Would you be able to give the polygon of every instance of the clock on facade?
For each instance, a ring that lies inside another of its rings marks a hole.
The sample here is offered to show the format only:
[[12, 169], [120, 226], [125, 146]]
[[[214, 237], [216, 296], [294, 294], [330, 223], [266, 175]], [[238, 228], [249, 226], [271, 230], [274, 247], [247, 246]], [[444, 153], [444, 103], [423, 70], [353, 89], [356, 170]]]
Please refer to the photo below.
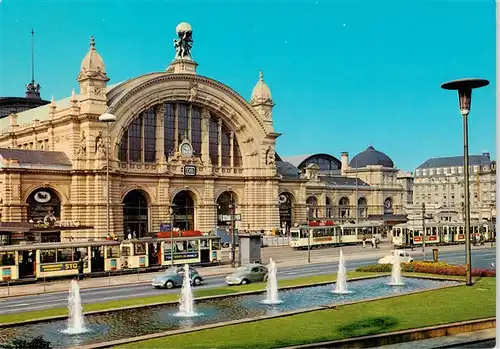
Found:
[[387, 199], [386, 199], [384, 203], [384, 205], [386, 209], [390, 209], [392, 207], [392, 203], [391, 200]]
[[193, 154], [193, 149], [191, 145], [188, 140], [184, 140], [180, 145], [180, 152], [183, 156], [187, 157], [191, 157]]

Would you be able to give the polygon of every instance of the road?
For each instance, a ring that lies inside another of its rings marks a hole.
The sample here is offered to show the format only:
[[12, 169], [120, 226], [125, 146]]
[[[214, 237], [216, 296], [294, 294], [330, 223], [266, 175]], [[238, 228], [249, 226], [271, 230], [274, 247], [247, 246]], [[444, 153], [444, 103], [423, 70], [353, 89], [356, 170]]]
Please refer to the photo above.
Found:
[[[171, 293], [179, 293], [178, 289], [171, 290], [155, 289], [149, 283], [116, 286], [103, 288], [85, 289], [81, 290], [81, 295], [83, 304], [111, 301], [136, 297], [141, 297]], [[67, 306], [68, 292], [58, 292], [27, 296], [0, 299], [0, 314], [8, 314]], [[278, 278], [296, 278], [294, 277], [334, 273], [337, 271], [337, 265], [330, 263], [322, 263], [320, 264], [305, 264], [300, 266], [290, 267], [284, 267], [278, 270]], [[472, 251], [472, 256], [474, 268], [492, 268], [490, 263], [495, 263], [496, 252], [494, 247], [490, 248]], [[463, 264], [464, 258], [464, 251], [446, 251], [440, 253], [440, 260], [451, 263], [458, 264]], [[347, 255], [346, 260], [346, 269], [353, 270], [360, 266], [372, 264], [376, 263], [377, 259], [371, 258], [354, 260], [350, 261]], [[197, 288], [205, 288], [216, 287], [225, 285], [224, 280], [224, 276], [206, 276], [204, 284]], [[423, 260], [423, 256], [419, 256], [414, 259]], [[416, 255], [421, 249], [413, 251]], [[199, 269], [200, 273], [203, 274], [203, 269]], [[430, 259], [430, 252], [426, 257]], [[158, 274], [151, 274], [151, 278]]]

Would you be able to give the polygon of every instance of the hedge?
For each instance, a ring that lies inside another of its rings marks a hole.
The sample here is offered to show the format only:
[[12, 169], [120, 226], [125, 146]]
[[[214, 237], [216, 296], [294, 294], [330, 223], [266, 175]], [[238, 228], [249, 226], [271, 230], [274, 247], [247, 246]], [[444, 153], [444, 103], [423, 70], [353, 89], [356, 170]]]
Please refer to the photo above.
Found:
[[[441, 275], [456, 276], [466, 276], [466, 270], [465, 266], [459, 265], [452, 265], [447, 263], [439, 262], [417, 261], [419, 262], [405, 263], [401, 263], [401, 272], [407, 272], [424, 273]], [[356, 271], [363, 272], [392, 272], [392, 264], [377, 264], [357, 268]], [[472, 276], [487, 277], [496, 277], [496, 270], [472, 268]]]

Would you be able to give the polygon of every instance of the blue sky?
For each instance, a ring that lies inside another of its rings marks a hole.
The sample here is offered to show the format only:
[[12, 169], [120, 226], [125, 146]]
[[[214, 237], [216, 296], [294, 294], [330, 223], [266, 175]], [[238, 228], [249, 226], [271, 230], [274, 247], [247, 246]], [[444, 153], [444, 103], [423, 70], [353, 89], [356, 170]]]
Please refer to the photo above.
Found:
[[0, 0], [0, 96], [23, 96], [25, 84], [30, 81], [30, 29], [36, 30], [36, 79], [42, 86], [42, 97], [46, 99], [69, 97], [72, 88], [77, 88], [76, 76], [92, 35], [96, 37], [96, 47], [106, 63], [110, 83], [116, 83], [145, 73], [165, 70], [174, 56], [173, 42], [176, 24], [185, 20], [193, 26], [193, 56], [199, 64], [198, 73], [218, 80], [232, 87], [248, 100], [261, 68], [275, 100], [274, 116], [275, 130], [284, 134], [277, 141], [277, 152], [282, 156], [323, 152], [339, 157], [342, 151], [350, 151], [351, 157], [371, 144], [391, 157], [399, 168], [411, 170], [430, 157], [462, 155], [462, 121], [459, 113], [456, 93], [439, 89], [442, 82], [461, 77], [479, 77], [491, 80], [490, 86], [474, 92], [470, 117], [470, 154], [488, 150], [495, 159], [495, 1], [268, 1], [215, 2], [203, 1], [53, 1]]

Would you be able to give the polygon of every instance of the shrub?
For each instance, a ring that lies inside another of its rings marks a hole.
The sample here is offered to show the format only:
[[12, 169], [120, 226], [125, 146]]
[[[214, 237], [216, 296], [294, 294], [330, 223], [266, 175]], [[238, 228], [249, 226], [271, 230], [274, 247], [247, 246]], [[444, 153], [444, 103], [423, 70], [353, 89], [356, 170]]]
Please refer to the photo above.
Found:
[[[441, 262], [425, 261], [417, 261], [419, 262], [407, 263], [401, 263], [401, 272], [407, 272], [422, 273], [451, 276], [466, 276], [466, 270], [465, 266], [457, 265], [453, 265]], [[356, 271], [365, 272], [392, 272], [392, 264], [377, 264], [357, 268]], [[472, 275], [479, 277], [496, 277], [496, 270], [480, 269], [472, 269]]]
[[4, 345], [3, 348], [8, 349], [50, 349], [52, 348], [50, 342], [47, 341], [43, 339], [43, 336], [39, 336], [32, 339], [33, 340], [17, 339], [13, 340], [10, 344]]

